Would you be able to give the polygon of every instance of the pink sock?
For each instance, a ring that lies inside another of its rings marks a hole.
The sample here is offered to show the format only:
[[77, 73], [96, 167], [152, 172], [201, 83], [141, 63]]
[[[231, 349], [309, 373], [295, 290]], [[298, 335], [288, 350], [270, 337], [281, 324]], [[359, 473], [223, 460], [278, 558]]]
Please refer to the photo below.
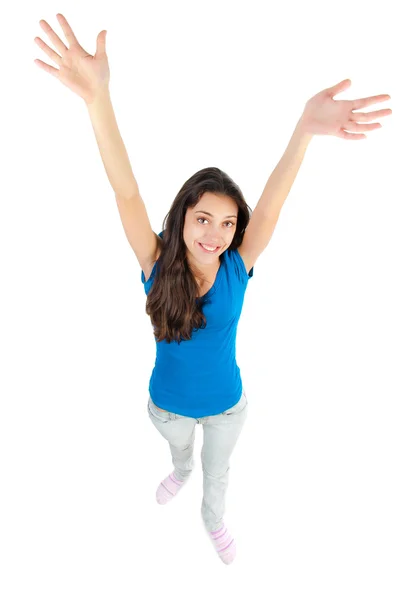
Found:
[[160, 484], [157, 490], [156, 495], [157, 502], [162, 505], [165, 504], [173, 498], [184, 484], [186, 480], [182, 481], [177, 479], [174, 471], [164, 479]]
[[221, 528], [213, 532], [208, 532], [210, 536], [214, 546], [221, 560], [226, 564], [230, 564], [234, 559], [236, 555], [236, 545], [235, 540], [232, 536], [228, 531], [223, 521]]

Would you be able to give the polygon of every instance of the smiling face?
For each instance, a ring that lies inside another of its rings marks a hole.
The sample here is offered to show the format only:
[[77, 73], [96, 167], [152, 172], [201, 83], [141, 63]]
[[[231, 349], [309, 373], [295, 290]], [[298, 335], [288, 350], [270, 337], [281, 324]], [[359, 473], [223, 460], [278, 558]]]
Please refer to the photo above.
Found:
[[[183, 236], [187, 249], [187, 259], [190, 265], [199, 269], [204, 273], [210, 273], [219, 269], [220, 255], [230, 246], [234, 236], [237, 224], [238, 206], [230, 197], [217, 195], [211, 192], [205, 192], [196, 206], [190, 207], [186, 211]], [[209, 252], [202, 248], [201, 243], [213, 248], [218, 247], [214, 252]]]

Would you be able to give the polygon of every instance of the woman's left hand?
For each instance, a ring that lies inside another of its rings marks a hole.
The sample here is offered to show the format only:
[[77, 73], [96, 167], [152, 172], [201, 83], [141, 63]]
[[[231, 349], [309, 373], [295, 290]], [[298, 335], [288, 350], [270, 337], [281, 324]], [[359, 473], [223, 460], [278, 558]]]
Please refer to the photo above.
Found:
[[359, 132], [370, 131], [381, 127], [381, 123], [367, 123], [371, 121], [392, 114], [392, 109], [384, 109], [366, 113], [362, 112], [353, 113], [353, 111], [381, 102], [391, 99], [389, 95], [385, 94], [354, 100], [333, 100], [335, 95], [344, 91], [351, 85], [351, 81], [347, 79], [334, 86], [326, 89], [313, 96], [306, 104], [301, 120], [304, 130], [311, 135], [332, 135], [346, 139], [363, 139], [367, 137], [362, 133], [348, 133], [352, 132]]

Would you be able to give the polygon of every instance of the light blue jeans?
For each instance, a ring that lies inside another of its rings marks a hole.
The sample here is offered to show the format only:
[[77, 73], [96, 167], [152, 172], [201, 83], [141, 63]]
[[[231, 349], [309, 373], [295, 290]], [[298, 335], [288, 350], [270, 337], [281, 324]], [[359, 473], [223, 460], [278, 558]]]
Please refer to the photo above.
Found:
[[148, 414], [152, 422], [161, 435], [168, 441], [170, 449], [175, 472], [178, 479], [185, 480], [190, 474], [194, 466], [193, 454], [195, 435], [195, 427], [198, 423], [203, 425], [203, 445], [201, 455], [203, 475], [203, 497], [201, 509], [201, 513], [205, 527], [209, 531], [214, 531], [221, 526], [225, 510], [225, 497], [228, 484], [229, 460], [242, 429], [248, 412], [248, 402], [243, 388], [241, 397], [236, 405], [220, 414], [197, 419], [161, 410], [153, 403], [150, 394], [147, 407]]

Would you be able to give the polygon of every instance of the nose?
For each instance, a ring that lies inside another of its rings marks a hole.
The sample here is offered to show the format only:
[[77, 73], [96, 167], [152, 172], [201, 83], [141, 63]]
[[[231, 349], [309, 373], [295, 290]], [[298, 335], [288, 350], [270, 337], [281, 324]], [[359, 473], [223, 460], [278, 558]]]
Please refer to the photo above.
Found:
[[218, 227], [214, 226], [211, 226], [208, 231], [208, 232], [210, 236], [204, 243], [211, 246], [222, 246], [223, 244], [221, 239], [219, 236], [218, 231]]

